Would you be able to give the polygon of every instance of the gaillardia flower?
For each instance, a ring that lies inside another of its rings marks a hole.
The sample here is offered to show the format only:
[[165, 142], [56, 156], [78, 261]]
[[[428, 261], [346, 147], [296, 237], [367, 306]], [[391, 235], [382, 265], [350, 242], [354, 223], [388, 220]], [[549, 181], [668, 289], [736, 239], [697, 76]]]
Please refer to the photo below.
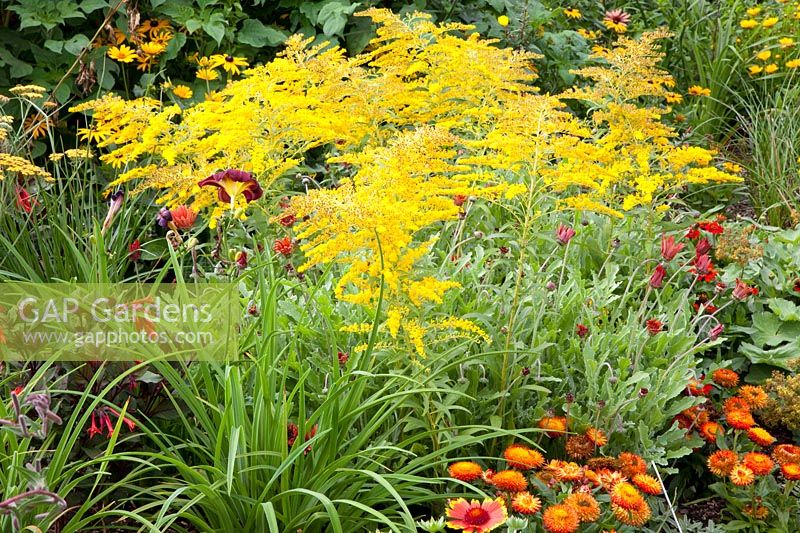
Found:
[[260, 186], [250, 173], [244, 171], [233, 169], [229, 169], [224, 171], [218, 172], [202, 180], [198, 183], [201, 187], [208, 186], [213, 186], [218, 188], [218, 197], [221, 202], [225, 203], [229, 203], [239, 195], [243, 196], [248, 203], [258, 199], [264, 194]]
[[448, 520], [447, 524], [449, 528], [462, 530], [466, 533], [481, 533], [491, 531], [505, 523], [508, 517], [505, 505], [502, 499], [485, 499], [482, 503], [477, 500], [466, 501], [463, 497], [449, 501], [446, 515]]

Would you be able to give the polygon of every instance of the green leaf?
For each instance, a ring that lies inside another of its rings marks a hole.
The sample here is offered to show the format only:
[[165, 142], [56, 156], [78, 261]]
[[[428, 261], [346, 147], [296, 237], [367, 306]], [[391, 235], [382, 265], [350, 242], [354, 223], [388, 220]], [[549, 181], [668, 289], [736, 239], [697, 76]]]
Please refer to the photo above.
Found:
[[104, 8], [110, 6], [106, 0], [83, 0], [79, 6], [81, 10], [88, 14], [96, 10]]
[[789, 301], [777, 298], [773, 298], [768, 301], [769, 308], [783, 321], [800, 321], [800, 311], [796, 305]]
[[176, 33], [167, 46], [164, 56], [164, 60], [170, 60], [175, 58], [186, 43], [187, 39], [186, 35], [182, 33]]
[[225, 36], [225, 20], [223, 15], [219, 13], [214, 13], [208, 21], [204, 22], [202, 26], [204, 31], [216, 41], [218, 45], [220, 45]]
[[82, 34], [77, 34], [70, 39], [64, 43], [64, 49], [71, 54], [75, 56], [79, 55], [90, 43], [89, 38]]
[[335, 2], [329, 2], [318, 12], [317, 24], [323, 24], [323, 33], [328, 36], [341, 35], [347, 23], [348, 16], [354, 12], [358, 4], [354, 4]]
[[193, 18], [185, 21], [185, 27], [189, 33], [193, 33], [203, 26], [203, 22], [197, 19]]
[[64, 45], [64, 41], [58, 40], [45, 40], [44, 47], [56, 53], [61, 53]]
[[264, 25], [261, 21], [254, 19], [246, 19], [243, 24], [237, 35], [238, 42], [259, 48], [266, 46], [276, 46], [281, 43], [287, 38], [286, 34], [272, 27]]

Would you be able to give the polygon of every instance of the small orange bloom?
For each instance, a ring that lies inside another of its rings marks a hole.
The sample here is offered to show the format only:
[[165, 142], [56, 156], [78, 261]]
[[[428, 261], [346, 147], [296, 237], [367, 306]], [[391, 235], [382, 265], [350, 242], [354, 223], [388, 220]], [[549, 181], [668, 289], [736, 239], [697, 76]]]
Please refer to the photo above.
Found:
[[724, 409], [726, 413], [730, 411], [750, 411], [750, 406], [743, 398], [739, 397], [732, 397], [725, 401], [724, 405]]
[[531, 495], [529, 492], [525, 491], [524, 492], [520, 492], [514, 495], [512, 499], [512, 507], [514, 511], [524, 515], [533, 515], [540, 511], [542, 506], [540, 499]]
[[747, 430], [751, 428], [755, 425], [755, 421], [749, 411], [730, 411], [726, 413], [726, 421], [733, 428], [741, 430]]
[[639, 491], [631, 483], [625, 482], [617, 483], [611, 492], [611, 502], [624, 509], [628, 509], [629, 510], [638, 508], [643, 500], [643, 497]]
[[578, 459], [587, 459], [593, 455], [596, 447], [594, 443], [585, 435], [572, 435], [568, 437], [565, 447], [566, 452], [571, 458]]
[[796, 463], [786, 463], [781, 465], [781, 472], [784, 477], [788, 480], [800, 480], [800, 464]]
[[642, 474], [646, 473], [647, 466], [643, 458], [636, 454], [628, 452], [623, 452], [618, 457], [620, 465], [619, 471], [626, 477], [631, 478], [636, 474], [640, 473]]
[[752, 484], [755, 478], [755, 476], [752, 470], [743, 464], [735, 465], [729, 475], [731, 482], [738, 486], [746, 486]]
[[714, 371], [712, 375], [712, 380], [719, 385], [726, 388], [731, 388], [737, 386], [739, 382], [739, 375], [735, 372], [726, 368], [721, 368]]
[[564, 504], [571, 506], [577, 514], [580, 521], [584, 523], [589, 522], [593, 522], [599, 519], [601, 512], [599, 504], [595, 498], [590, 494], [582, 492], [576, 492], [571, 494], [564, 500]]
[[745, 400], [752, 409], [759, 409], [765, 407], [769, 399], [767, 393], [759, 386], [746, 385], [741, 387], [739, 390], [739, 396]]
[[196, 221], [197, 213], [190, 208], [184, 205], [179, 206], [170, 210], [173, 224], [179, 229], [183, 230], [191, 228]]
[[651, 511], [649, 506], [643, 498], [639, 504], [640, 505], [633, 509], [626, 509], [612, 503], [612, 512], [617, 520], [618, 520], [624, 524], [636, 527], [641, 527], [651, 518]]
[[571, 462], [564, 463], [553, 472], [556, 478], [561, 481], [578, 481], [584, 477], [582, 468], [577, 463]]
[[481, 477], [482, 469], [480, 465], [471, 461], [460, 461], [451, 464], [448, 468], [448, 471], [451, 477], [466, 482], [470, 482]]
[[556, 438], [564, 434], [567, 430], [567, 423], [565, 417], [543, 417], [538, 423], [538, 427], [545, 430], [546, 434], [551, 438]]
[[585, 434], [597, 447], [601, 447], [606, 445], [608, 443], [608, 439], [602, 430], [591, 427], [586, 430]]
[[717, 436], [719, 434], [724, 435], [724, 430], [721, 425], [716, 422], [710, 422], [705, 422], [700, 428], [700, 433], [703, 439], [709, 442], [716, 442]]
[[762, 428], [755, 427], [748, 430], [747, 434], [751, 441], [763, 447], [768, 446], [775, 442], [776, 439], [768, 432]]
[[772, 458], [778, 463], [782, 465], [788, 463], [796, 463], [800, 464], [800, 446], [789, 444], [779, 444], [774, 449], [772, 453]]
[[521, 470], [527, 470], [541, 467], [544, 463], [544, 458], [541, 453], [522, 444], [512, 444], [505, 449], [504, 456], [510, 467]]
[[571, 506], [564, 504], [559, 504], [548, 507], [544, 512], [543, 517], [543, 525], [546, 531], [553, 533], [573, 533], [579, 529], [580, 521], [577, 512]]
[[742, 464], [749, 468], [756, 476], [764, 476], [770, 473], [774, 466], [773, 460], [766, 454], [754, 452], [745, 453]]
[[636, 474], [632, 479], [633, 484], [643, 492], [652, 495], [658, 495], [662, 494], [662, 490], [661, 485], [656, 478], [647, 474]]
[[758, 520], [762, 520], [768, 516], [769, 512], [768, 508], [762, 505], [756, 504], [755, 508], [750, 504], [746, 504], [743, 509], [742, 512]]
[[620, 473], [615, 471], [603, 470], [598, 473], [600, 481], [606, 491], [610, 492], [619, 483], [627, 481], [627, 478]]
[[738, 455], [734, 452], [730, 450], [719, 450], [715, 452], [708, 458], [707, 463], [710, 471], [715, 475], [721, 477], [729, 475], [733, 469], [738, 463]]
[[500, 490], [510, 492], [521, 492], [527, 489], [528, 484], [523, 474], [515, 470], [503, 470], [494, 474], [491, 479], [491, 483]]

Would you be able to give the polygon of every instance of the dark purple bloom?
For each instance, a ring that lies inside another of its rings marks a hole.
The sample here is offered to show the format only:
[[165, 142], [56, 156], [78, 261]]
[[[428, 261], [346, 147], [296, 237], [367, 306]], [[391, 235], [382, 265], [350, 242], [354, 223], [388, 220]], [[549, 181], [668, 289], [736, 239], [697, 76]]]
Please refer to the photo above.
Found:
[[202, 180], [198, 183], [201, 187], [208, 186], [213, 186], [218, 188], [218, 197], [221, 202], [230, 203], [232, 198], [242, 195], [248, 203], [258, 199], [264, 194], [260, 186], [250, 173], [244, 171], [232, 169], [229, 169], [224, 171], [218, 172]]

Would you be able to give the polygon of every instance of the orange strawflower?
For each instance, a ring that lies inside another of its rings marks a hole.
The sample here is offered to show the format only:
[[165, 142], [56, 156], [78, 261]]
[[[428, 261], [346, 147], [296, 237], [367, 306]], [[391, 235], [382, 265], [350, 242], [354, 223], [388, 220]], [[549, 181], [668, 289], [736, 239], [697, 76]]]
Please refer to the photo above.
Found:
[[630, 483], [626, 482], [622, 482], [616, 484], [611, 492], [611, 502], [624, 509], [634, 509], [638, 507], [643, 500], [643, 497], [636, 487]]
[[724, 405], [724, 409], [726, 413], [732, 411], [750, 411], [750, 406], [744, 398], [738, 397], [732, 397], [725, 401]]
[[582, 479], [584, 475], [582, 467], [573, 462], [563, 462], [553, 473], [558, 480], [563, 481], [576, 481]]
[[585, 435], [573, 435], [568, 437], [565, 446], [566, 452], [571, 458], [578, 459], [585, 459], [590, 457], [594, 454], [595, 448], [595, 444]]
[[564, 500], [564, 504], [571, 506], [577, 514], [580, 522], [593, 522], [599, 519], [601, 512], [599, 504], [595, 498], [590, 494], [582, 492], [576, 492], [571, 494]]
[[771, 458], [766, 454], [755, 452], [750, 452], [745, 454], [743, 459], [742, 464], [751, 470], [756, 476], [764, 476], [770, 473], [775, 464]]
[[652, 495], [658, 495], [662, 494], [662, 490], [661, 485], [656, 478], [647, 474], [635, 474], [632, 479], [633, 484], [644, 493]]
[[460, 461], [451, 464], [448, 468], [448, 471], [451, 477], [466, 482], [470, 482], [481, 477], [482, 469], [480, 465], [471, 461]]
[[514, 495], [512, 499], [512, 507], [514, 511], [524, 515], [533, 515], [540, 511], [542, 506], [540, 499], [531, 495], [529, 492], [525, 491], [524, 492], [520, 492]]
[[719, 450], [715, 452], [708, 458], [707, 463], [709, 470], [715, 475], [721, 477], [729, 475], [733, 469], [738, 463], [738, 455], [734, 452], [730, 450]]
[[183, 230], [191, 228], [194, 224], [198, 214], [190, 208], [184, 205], [180, 205], [170, 210], [173, 224], [179, 229]]
[[544, 512], [543, 517], [543, 525], [546, 531], [553, 533], [573, 533], [578, 530], [580, 522], [577, 512], [571, 506], [564, 504], [559, 504], [548, 507]]
[[522, 444], [512, 444], [505, 449], [504, 456], [508, 463], [509, 467], [521, 470], [526, 470], [538, 468], [544, 464], [544, 458], [542, 454]]
[[747, 434], [751, 441], [763, 447], [768, 446], [775, 442], [776, 439], [768, 432], [762, 428], [755, 427], [748, 430]]
[[726, 388], [731, 388], [737, 386], [739, 382], [739, 375], [735, 372], [726, 368], [721, 368], [714, 371], [712, 375], [712, 380], [719, 385]]
[[726, 414], [726, 420], [729, 425], [735, 429], [744, 430], [750, 429], [755, 425], [755, 421], [749, 411], [728, 411]]
[[616, 484], [627, 481], [627, 478], [620, 473], [615, 471], [603, 470], [598, 473], [599, 475], [600, 481], [606, 491], [610, 492]]
[[556, 438], [564, 434], [567, 430], [567, 422], [565, 417], [543, 417], [538, 423], [538, 427], [545, 430], [546, 434], [551, 438]]
[[700, 426], [700, 433], [702, 438], [708, 442], [716, 442], [717, 437], [718, 433], [724, 435], [724, 430], [721, 425], [716, 422], [709, 421], [704, 423]]
[[731, 482], [738, 486], [746, 486], [752, 484], [755, 478], [755, 476], [752, 470], [743, 464], [735, 465], [729, 475]]
[[643, 458], [636, 454], [628, 452], [623, 452], [618, 457], [620, 466], [619, 469], [624, 476], [631, 478], [636, 474], [642, 473], [640, 474], [646, 473], [647, 466]]
[[586, 436], [595, 446], [600, 447], [604, 446], [608, 443], [608, 439], [602, 430], [597, 429], [589, 426], [585, 433]]
[[800, 464], [796, 463], [785, 463], [781, 465], [781, 472], [785, 479], [790, 480], [800, 480]]
[[772, 453], [772, 458], [778, 463], [782, 465], [788, 463], [796, 463], [800, 464], [800, 446], [789, 444], [780, 444], [775, 447]]
[[760, 409], [766, 406], [769, 398], [764, 389], [759, 386], [746, 385], [740, 388], [738, 394], [742, 398], [754, 409]]
[[528, 484], [523, 474], [515, 470], [503, 470], [494, 474], [491, 479], [491, 483], [500, 490], [510, 492], [521, 492], [527, 489]]
[[612, 512], [617, 520], [618, 520], [624, 524], [636, 527], [641, 527], [651, 518], [651, 511], [649, 506], [643, 498], [639, 504], [640, 505], [633, 509], [626, 509], [612, 503]]

